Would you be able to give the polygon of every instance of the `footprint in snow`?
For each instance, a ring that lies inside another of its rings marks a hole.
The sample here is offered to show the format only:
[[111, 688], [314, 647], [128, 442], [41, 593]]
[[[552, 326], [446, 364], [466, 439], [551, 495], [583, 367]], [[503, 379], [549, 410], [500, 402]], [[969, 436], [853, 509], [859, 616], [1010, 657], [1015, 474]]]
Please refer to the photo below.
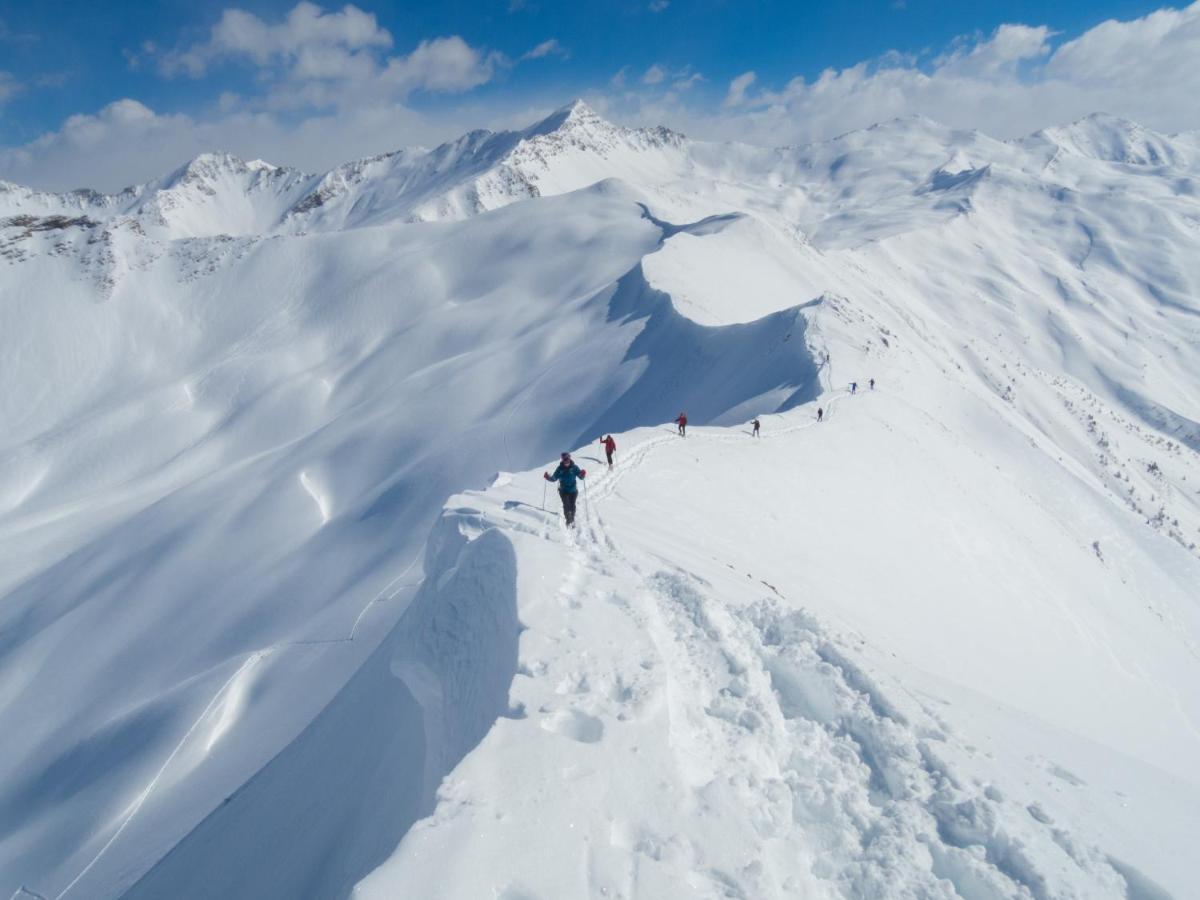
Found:
[[560, 710], [545, 717], [540, 724], [543, 729], [582, 743], [597, 743], [603, 738], [604, 724], [600, 719], [576, 709]]

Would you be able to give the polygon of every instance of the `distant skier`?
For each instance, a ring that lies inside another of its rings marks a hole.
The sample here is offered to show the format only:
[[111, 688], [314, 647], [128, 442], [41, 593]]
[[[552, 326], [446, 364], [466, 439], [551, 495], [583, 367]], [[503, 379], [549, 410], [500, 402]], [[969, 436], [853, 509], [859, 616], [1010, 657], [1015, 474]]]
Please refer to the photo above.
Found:
[[857, 389], [857, 382], [850, 382], [850, 390], [851, 394], [855, 394]]
[[560, 463], [553, 473], [544, 473], [545, 481], [560, 482], [559, 493], [562, 502], [565, 519], [568, 527], [573, 527], [578, 494], [577, 479], [581, 480], [586, 478], [586, 471], [578, 467], [573, 461], [569, 453], [563, 451]]
[[610, 469], [613, 465], [613, 458], [616, 447], [616, 442], [610, 434], [601, 440], [601, 443], [604, 447], [607, 459], [607, 464]]
[[687, 416], [682, 410], [681, 412], [675, 421], [678, 426], [678, 433], [682, 436], [686, 437]]
[[817, 411], [817, 420], [819, 424], [823, 419], [823, 408], [819, 407]]
[[756, 438], [760, 436], [760, 421], [756, 417], [752, 422], [752, 436]]
[[876, 379], [872, 378], [869, 381], [869, 386], [871, 390], [874, 390], [875, 386], [875, 380]]

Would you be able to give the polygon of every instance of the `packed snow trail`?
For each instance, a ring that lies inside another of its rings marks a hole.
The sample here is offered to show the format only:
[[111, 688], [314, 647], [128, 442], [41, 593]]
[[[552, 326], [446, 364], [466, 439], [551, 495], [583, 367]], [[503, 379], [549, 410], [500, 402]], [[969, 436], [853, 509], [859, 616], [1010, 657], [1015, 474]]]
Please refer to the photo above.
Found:
[[[360, 885], [356, 897], [383, 898], [433, 885], [443, 897], [774, 897], [1027, 898], [1185, 896], [1192, 872], [1178, 854], [1199, 823], [1200, 787], [1132, 755], [1119, 729], [1084, 741], [1043, 714], [1060, 700], [1080, 704], [1080, 690], [1100, 694], [1111, 715], [1136, 721], [1145, 702], [1164, 710], [1162, 665], [1196, 669], [1197, 662], [1154, 615], [1101, 604], [1087, 629], [1097, 637], [1108, 631], [1106, 616], [1132, 617], [1141, 639], [1108, 632], [1124, 649], [1099, 659], [1109, 681], [1128, 665], [1143, 668], [1144, 693], [1129, 699], [1088, 676], [1091, 639], [1070, 638], [1022, 596], [1037, 584], [1018, 571], [978, 592], [1006, 597], [1013, 616], [1035, 620], [1053, 636], [1022, 647], [1029, 674], [995, 669], [1010, 638], [986, 625], [988, 601], [944, 594], [931, 564], [971, 581], [970, 558], [953, 544], [924, 542], [918, 527], [894, 532], [888, 550], [869, 539], [840, 549], [828, 540], [871, 530], [870, 516], [889, 518], [870, 473], [853, 471], [868, 444], [881, 461], [901, 456], [915, 488], [895, 492], [934, 507], [956, 489], [957, 478], [928, 480], [935, 473], [972, 471], [980, 497], [1005, 483], [964, 441], [947, 459], [922, 460], [926, 428], [912, 410], [879, 389], [824, 405], [839, 414], [815, 430], [810, 406], [773, 418], [760, 443], [735, 429], [700, 428], [686, 439], [649, 430], [619, 436], [616, 467], [589, 469], [589, 493], [573, 531], [536, 508], [540, 471], [502, 480], [492, 491], [458, 498], [451, 505], [471, 508], [471, 532], [502, 531], [517, 549], [523, 636], [509, 702], [519, 715], [498, 722], [441, 786], [434, 816], [415, 825], [390, 861]], [[1053, 542], [1063, 526], [1053, 511], [1019, 492], [1002, 521]], [[986, 678], [941, 657], [958, 657], [947, 600], [982, 620], [970, 651]], [[773, 517], [772, 502], [805, 508], [821, 491], [820, 471], [840, 493], [835, 506], [787, 516], [783, 534], [748, 524]], [[886, 592], [851, 590], [847, 569], [869, 574], [858, 555], [892, 574]], [[1136, 564], [1139, 577], [1157, 581], [1161, 601], [1184, 612], [1182, 585]], [[1064, 558], [1064, 581], [1094, 582]], [[953, 526], [970, 536], [978, 514], [966, 511]], [[1194, 750], [1184, 722], [1171, 741]], [[1103, 509], [1111, 502], [1093, 495], [1081, 507]], [[1074, 493], [1075, 476], [1063, 472], [1059, 488]], [[910, 559], [899, 571], [888, 563], [892, 555]], [[1155, 650], [1138, 644], [1157, 633]]]

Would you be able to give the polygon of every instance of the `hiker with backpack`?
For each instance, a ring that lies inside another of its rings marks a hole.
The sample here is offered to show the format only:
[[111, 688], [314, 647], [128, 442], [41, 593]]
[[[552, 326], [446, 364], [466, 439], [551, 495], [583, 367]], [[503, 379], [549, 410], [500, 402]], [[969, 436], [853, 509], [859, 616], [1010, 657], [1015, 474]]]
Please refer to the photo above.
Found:
[[563, 452], [559, 464], [552, 474], [544, 472], [544, 479], [549, 482], [559, 482], [559, 493], [562, 503], [565, 520], [568, 527], [573, 527], [575, 518], [576, 504], [578, 493], [577, 480], [582, 480], [586, 478], [586, 471], [576, 465], [568, 452]]
[[752, 428], [752, 436], [756, 438], [760, 436], [760, 422], [757, 417], [751, 422]]
[[678, 433], [682, 436], [686, 437], [687, 416], [682, 410], [681, 412], [675, 421], [678, 426]]
[[607, 462], [609, 468], [613, 467], [613, 458], [616, 447], [616, 443], [610, 433], [600, 441], [605, 450]]
[[823, 408], [819, 407], [817, 411], [817, 420], [819, 424], [823, 419]]

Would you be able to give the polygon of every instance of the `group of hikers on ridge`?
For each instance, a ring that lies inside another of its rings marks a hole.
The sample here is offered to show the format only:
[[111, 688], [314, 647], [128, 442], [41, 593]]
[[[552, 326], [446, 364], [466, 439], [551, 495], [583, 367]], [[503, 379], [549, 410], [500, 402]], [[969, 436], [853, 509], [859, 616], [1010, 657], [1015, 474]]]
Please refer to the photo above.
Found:
[[[587, 471], [575, 464], [569, 452], [562, 452], [560, 462], [553, 472], [544, 472], [543, 477], [548, 482], [557, 482], [567, 527], [573, 527], [579, 490], [577, 482], [586, 480]], [[608, 434], [599, 441], [605, 452], [608, 468], [613, 468], [616, 443], [612, 435]], [[675, 420], [679, 436], [686, 437], [687, 415], [682, 410]], [[761, 422], [757, 416], [751, 422], [753, 438], [760, 437]], [[818, 406], [816, 418], [819, 423], [824, 420], [824, 409]], [[857, 382], [851, 382], [849, 386], [851, 395], [857, 393]], [[871, 390], [875, 389], [875, 379], [871, 378], [868, 383]]]

